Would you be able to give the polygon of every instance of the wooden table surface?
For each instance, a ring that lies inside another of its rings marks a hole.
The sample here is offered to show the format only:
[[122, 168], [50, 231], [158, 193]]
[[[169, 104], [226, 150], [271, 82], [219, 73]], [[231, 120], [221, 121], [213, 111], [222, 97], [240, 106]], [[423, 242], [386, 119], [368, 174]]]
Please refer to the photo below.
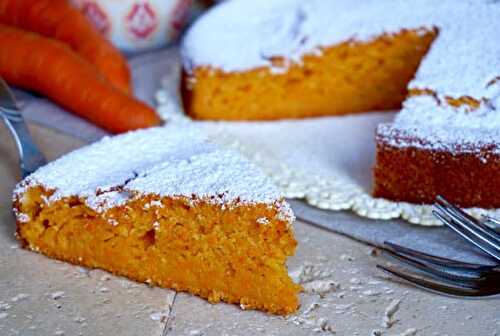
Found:
[[[252, 311], [243, 311], [238, 306], [224, 304], [212, 305], [199, 298], [159, 288], [151, 288], [99, 270], [89, 270], [49, 259], [38, 254], [21, 249], [14, 237], [15, 224], [11, 212], [11, 191], [19, 178], [17, 156], [14, 145], [6, 129], [0, 125], [0, 267], [0, 335], [124, 335], [308, 335], [312, 334], [361, 335], [500, 335], [500, 320], [499, 299], [479, 300], [465, 300], [434, 295], [391, 280], [374, 268], [379, 257], [372, 255], [372, 248], [349, 239], [300, 222], [296, 222], [295, 229], [299, 245], [296, 255], [289, 261], [289, 271], [296, 276], [301, 270], [317, 279], [335, 284], [330, 291], [321, 295], [311, 292], [314, 287], [310, 281], [308, 292], [301, 294], [302, 306], [298, 314], [285, 318]], [[31, 125], [33, 136], [50, 160], [84, 144], [80, 141], [48, 129]], [[387, 308], [397, 300], [401, 303], [387, 326]], [[354, 226], [356, 217], [352, 216]]]

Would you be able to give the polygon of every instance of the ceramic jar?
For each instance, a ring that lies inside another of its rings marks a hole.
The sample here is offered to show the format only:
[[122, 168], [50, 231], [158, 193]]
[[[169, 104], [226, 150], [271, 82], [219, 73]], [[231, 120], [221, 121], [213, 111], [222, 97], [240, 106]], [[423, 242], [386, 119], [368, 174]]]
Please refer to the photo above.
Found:
[[112, 43], [125, 52], [136, 52], [158, 48], [174, 40], [179, 34], [185, 22], [192, 0], [72, 0], [73, 4], [85, 14], [102, 34], [106, 36]]

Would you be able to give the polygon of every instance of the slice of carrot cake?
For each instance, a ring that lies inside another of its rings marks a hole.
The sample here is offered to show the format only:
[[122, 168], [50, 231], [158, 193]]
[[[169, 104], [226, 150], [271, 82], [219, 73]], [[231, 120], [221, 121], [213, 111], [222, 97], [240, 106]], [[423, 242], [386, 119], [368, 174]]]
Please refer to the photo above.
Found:
[[279, 314], [291, 313], [297, 309], [300, 286], [294, 283], [287, 274], [286, 258], [293, 254], [297, 244], [292, 231], [293, 213], [276, 188], [255, 166], [234, 152], [221, 149], [210, 143], [194, 128], [168, 126], [138, 131], [105, 139], [71, 153], [41, 168], [18, 184], [14, 192], [13, 206], [17, 221], [17, 236], [25, 247], [52, 257], [88, 267], [99, 268], [143, 282], [192, 293], [215, 303], [221, 301], [236, 303], [247, 309], [258, 309]]

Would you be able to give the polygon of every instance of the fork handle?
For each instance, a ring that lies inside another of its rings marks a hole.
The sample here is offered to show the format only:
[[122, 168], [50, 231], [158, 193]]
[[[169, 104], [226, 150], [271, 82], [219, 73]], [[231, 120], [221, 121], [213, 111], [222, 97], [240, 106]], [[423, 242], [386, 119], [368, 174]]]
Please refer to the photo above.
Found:
[[34, 142], [22, 115], [18, 112], [13, 112], [8, 109], [0, 107], [2, 119], [11, 133], [15, 141], [17, 149], [18, 149], [20, 165], [22, 177], [24, 178], [35, 171], [41, 166], [46, 164], [47, 162], [44, 156]]

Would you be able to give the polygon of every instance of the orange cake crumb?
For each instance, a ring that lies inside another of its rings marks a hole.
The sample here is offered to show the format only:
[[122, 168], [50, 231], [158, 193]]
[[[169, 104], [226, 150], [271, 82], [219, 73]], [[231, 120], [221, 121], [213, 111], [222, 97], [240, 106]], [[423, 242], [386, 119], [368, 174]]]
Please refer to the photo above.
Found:
[[[338, 45], [322, 49], [321, 55], [309, 54], [304, 56], [301, 63], [291, 65], [284, 74], [275, 74], [267, 67], [241, 72], [226, 73], [209, 67], [196, 67], [192, 76], [184, 73], [182, 89], [184, 106], [187, 113], [195, 119], [244, 120], [267, 120], [287, 118], [298, 118], [331, 115], [337, 115], [399, 108], [407, 93], [407, 84], [413, 77], [421, 60], [437, 35], [437, 30], [429, 30], [415, 29], [402, 31], [396, 34], [386, 34], [368, 42], [347, 41]], [[279, 57], [273, 62], [284, 62]]]
[[[259, 309], [273, 313], [284, 314], [292, 313], [297, 309], [300, 286], [293, 283], [288, 275], [285, 264], [286, 258], [294, 253], [297, 244], [287, 222], [275, 219], [276, 209], [259, 206], [246, 206], [225, 210], [203, 201], [194, 206], [192, 200], [166, 198], [158, 199], [150, 197], [141, 198], [123, 206], [111, 209], [103, 216], [97, 213], [75, 197], [60, 200], [48, 206], [42, 200], [50, 197], [50, 193], [41, 188], [31, 188], [15, 205], [17, 212], [26, 214], [30, 219], [28, 223], [18, 222], [18, 236], [25, 246], [54, 258], [93, 268], [99, 268], [142, 282], [191, 293], [207, 299], [214, 304], [220, 301], [240, 304], [247, 309]], [[265, 225], [259, 224], [259, 218], [271, 218]]]
[[[288, 314], [298, 310], [300, 285], [294, 283], [288, 275], [286, 261], [294, 252], [297, 244], [292, 229], [293, 213], [275, 187], [256, 167], [236, 153], [217, 148], [192, 129], [178, 126], [144, 130], [106, 139], [71, 153], [41, 168], [21, 182], [15, 190], [13, 205], [17, 221], [17, 235], [24, 247], [57, 259], [92, 268], [100, 268], [141, 282], [191, 293], [215, 303], [221, 301], [238, 304], [245, 309], [257, 309], [277, 314]], [[128, 148], [125, 155], [120, 148]]]

